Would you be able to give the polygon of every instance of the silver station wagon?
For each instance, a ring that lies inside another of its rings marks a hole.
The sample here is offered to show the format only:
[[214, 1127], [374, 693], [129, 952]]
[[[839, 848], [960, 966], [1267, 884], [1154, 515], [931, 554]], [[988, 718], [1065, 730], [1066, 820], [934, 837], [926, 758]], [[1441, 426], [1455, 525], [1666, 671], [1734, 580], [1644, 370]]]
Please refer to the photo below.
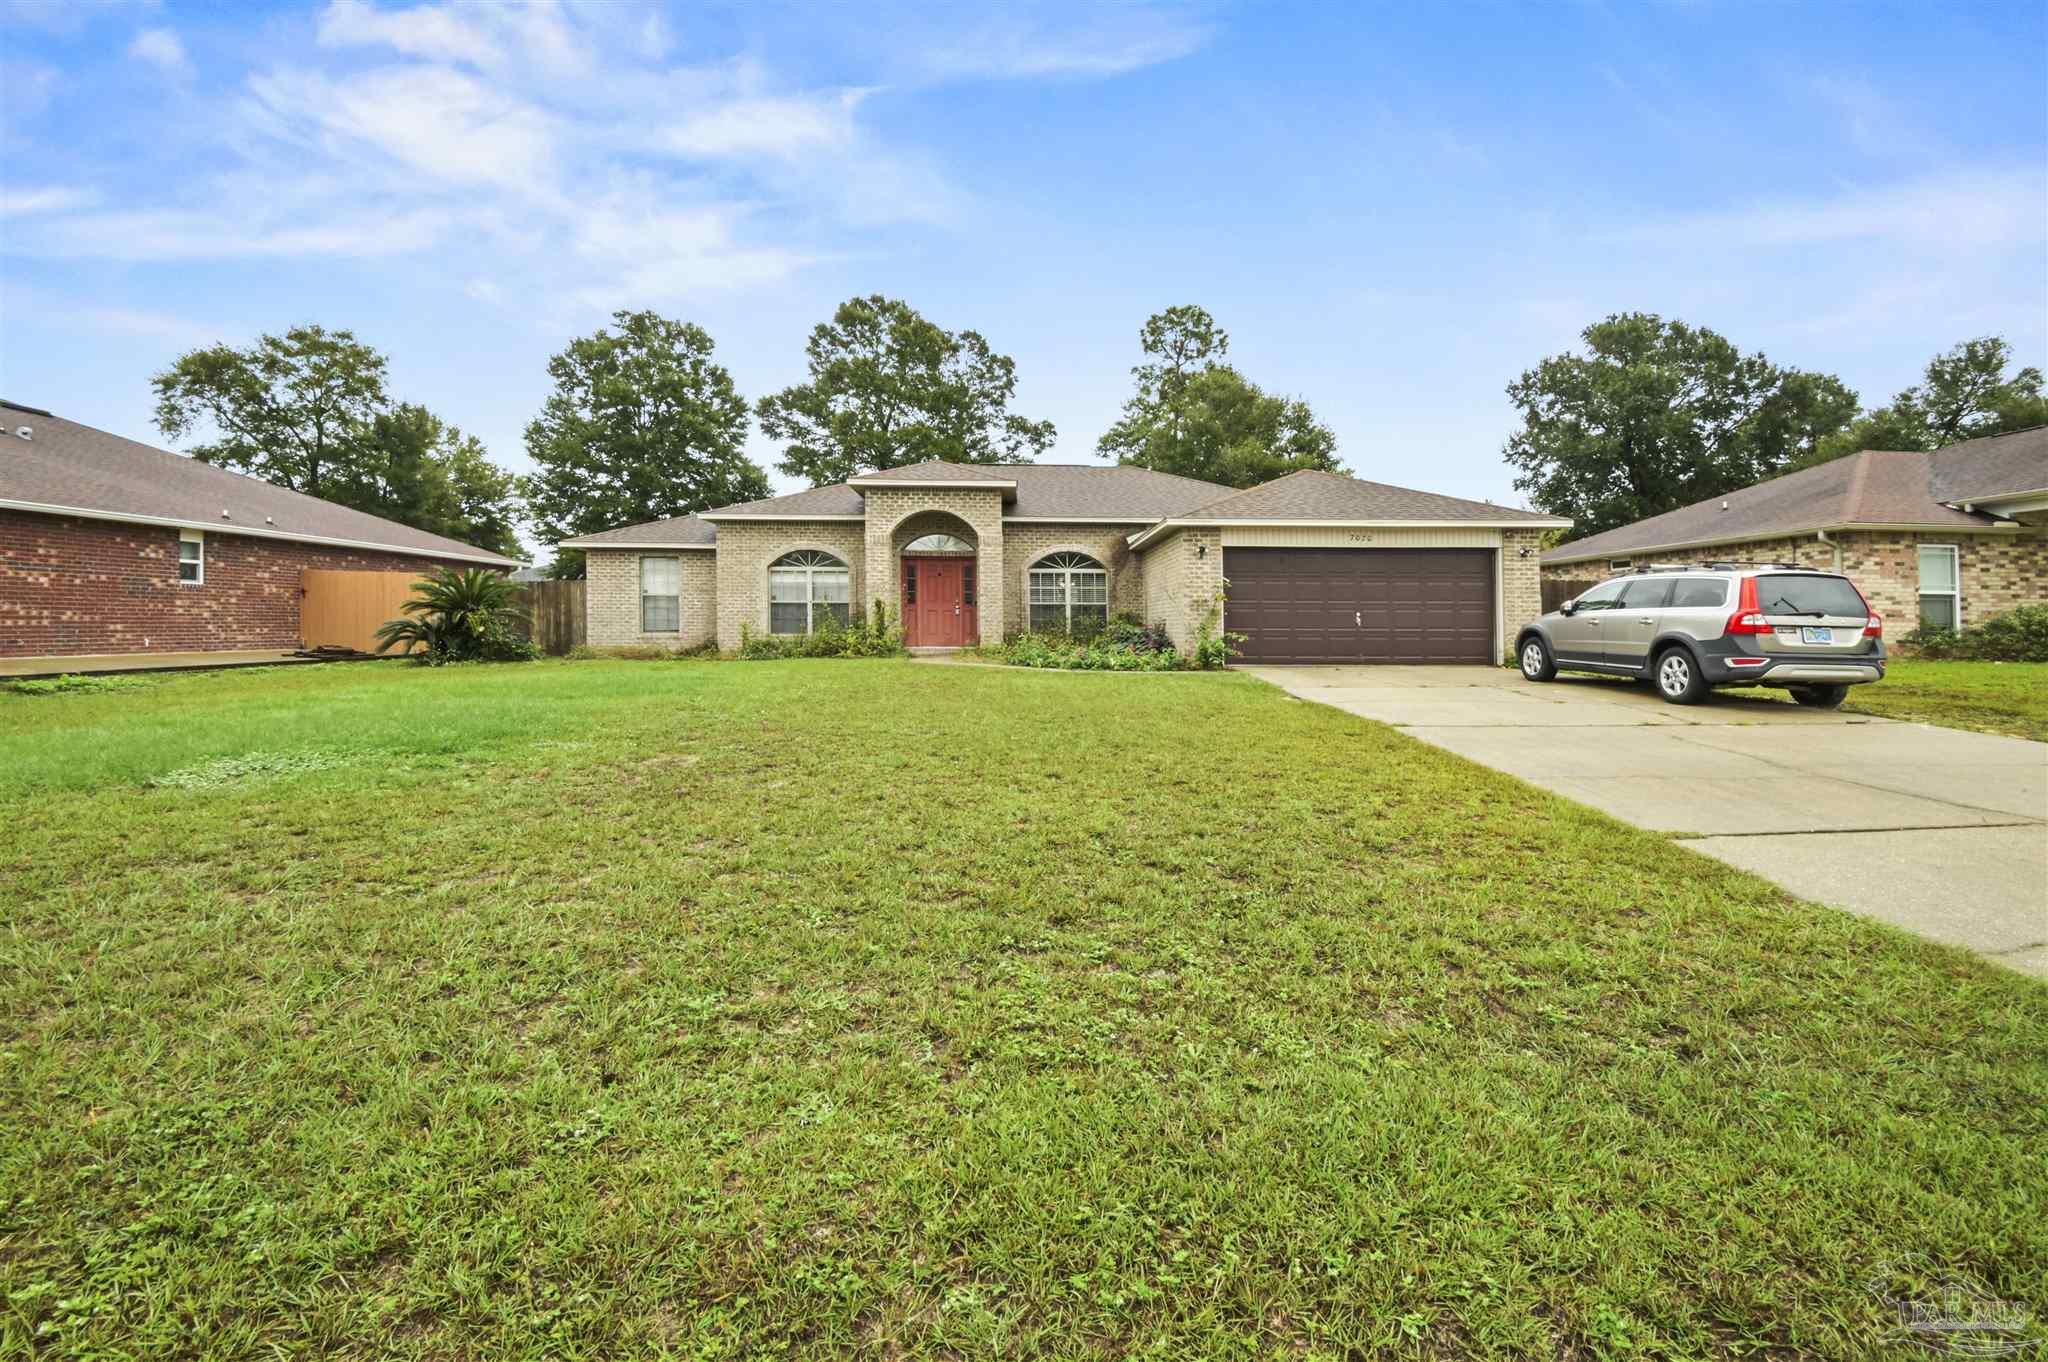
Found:
[[1628, 676], [1652, 682], [1666, 701], [1696, 704], [1717, 686], [1786, 687], [1798, 703], [1827, 708], [1840, 705], [1849, 686], [1881, 680], [1885, 667], [1881, 619], [1847, 576], [1789, 565], [1716, 563], [1652, 568], [1603, 582], [1522, 629], [1515, 650], [1522, 674], [1530, 681], [1549, 681], [1561, 670]]

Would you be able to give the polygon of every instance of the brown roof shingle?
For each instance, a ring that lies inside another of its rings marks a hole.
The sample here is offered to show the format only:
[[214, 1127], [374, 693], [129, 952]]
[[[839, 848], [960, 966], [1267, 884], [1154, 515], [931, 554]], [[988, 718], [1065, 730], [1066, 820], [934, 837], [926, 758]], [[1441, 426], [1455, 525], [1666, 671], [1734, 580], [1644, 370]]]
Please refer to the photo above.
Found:
[[716, 527], [695, 515], [660, 520], [593, 533], [562, 541], [560, 548], [652, 545], [684, 548], [711, 547], [716, 543]]
[[1953, 529], [1980, 528], [1997, 523], [1995, 516], [1968, 513], [1943, 505], [1929, 488], [1935, 468], [1944, 452], [1863, 451], [1554, 548], [1542, 556], [1545, 564], [1809, 532], [1843, 525], [1911, 525]]
[[1941, 502], [1967, 502], [2048, 490], [2048, 425], [1967, 441], [1935, 451], [1930, 491]]
[[[518, 560], [301, 493], [12, 403], [0, 403], [0, 503], [59, 514], [68, 509], [106, 518], [167, 522], [206, 530], [393, 550], [425, 556], [517, 567]], [[31, 432], [26, 440], [17, 435], [23, 426]]]
[[1558, 518], [1544, 514], [1358, 479], [1325, 471], [1304, 469], [1212, 501], [1183, 514], [1182, 518], [1209, 519], [1478, 521], [1483, 522], [1520, 521], [1555, 523]]

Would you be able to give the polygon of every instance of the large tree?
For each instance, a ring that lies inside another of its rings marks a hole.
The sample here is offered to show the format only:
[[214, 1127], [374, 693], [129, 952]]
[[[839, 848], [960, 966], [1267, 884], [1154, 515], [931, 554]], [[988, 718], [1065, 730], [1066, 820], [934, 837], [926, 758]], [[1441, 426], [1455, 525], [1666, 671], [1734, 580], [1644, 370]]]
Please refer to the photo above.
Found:
[[330, 500], [510, 556], [521, 551], [514, 527], [519, 511], [515, 477], [490, 462], [481, 443], [419, 405], [403, 404], [375, 417], [357, 433], [358, 451], [346, 480], [330, 485]]
[[1132, 369], [1137, 391], [1125, 404], [1121, 418], [1098, 440], [1097, 451], [1127, 464], [1245, 488], [1304, 467], [1342, 472], [1331, 430], [1317, 421], [1305, 401], [1268, 394], [1219, 357], [1228, 352], [1228, 334], [1199, 306], [1179, 305], [1148, 318], [1140, 333], [1141, 350], [1150, 358]]
[[903, 301], [874, 295], [841, 303], [830, 322], [816, 326], [807, 344], [809, 380], [759, 400], [757, 409], [763, 432], [785, 444], [780, 469], [820, 487], [860, 474], [934, 459], [989, 464], [1022, 462], [1049, 446], [1056, 435], [1051, 422], [1029, 420], [1008, 410], [1016, 385], [1014, 360], [998, 353], [975, 331], [949, 332], [926, 319]]
[[2048, 397], [2044, 397], [2042, 370], [2029, 366], [2007, 376], [2012, 351], [2004, 338], [1993, 336], [1965, 341], [1929, 361], [1921, 383], [1901, 390], [1889, 405], [1867, 412], [1845, 428], [1827, 436], [1799, 463], [1804, 467], [1867, 449], [1896, 450], [1932, 450], [1960, 441], [2048, 424]]
[[1524, 423], [1504, 447], [1507, 460], [1520, 471], [1514, 484], [1544, 511], [1572, 518], [1577, 539], [1774, 477], [1854, 418], [1858, 397], [1834, 376], [1779, 368], [1760, 353], [1748, 355], [1711, 330], [1643, 313], [1612, 315], [1582, 332], [1587, 353], [1554, 355], [1507, 386]]
[[176, 439], [209, 424], [216, 438], [189, 451], [197, 459], [254, 474], [274, 484], [322, 497], [330, 481], [350, 479], [359, 447], [354, 435], [385, 406], [385, 358], [346, 330], [328, 331], [315, 324], [291, 327], [282, 337], [265, 335], [245, 350], [219, 344], [188, 352], [151, 380], [157, 397], [156, 423], [166, 436]]
[[[728, 371], [713, 360], [713, 340], [702, 328], [648, 312], [615, 312], [615, 330], [605, 328], [574, 340], [547, 364], [555, 388], [525, 432], [526, 448], [538, 471], [521, 481], [537, 535], [549, 543], [603, 529], [678, 516], [769, 495], [767, 476], [743, 452], [749, 412]], [[581, 560], [572, 554], [563, 561], [571, 573]]]

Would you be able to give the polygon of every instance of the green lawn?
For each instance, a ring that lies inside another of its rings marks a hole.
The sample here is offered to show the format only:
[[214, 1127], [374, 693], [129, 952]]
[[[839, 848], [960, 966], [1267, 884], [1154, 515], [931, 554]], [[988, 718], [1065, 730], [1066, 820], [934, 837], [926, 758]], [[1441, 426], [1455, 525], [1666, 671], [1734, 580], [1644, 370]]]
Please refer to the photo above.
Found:
[[2026, 663], [1892, 659], [1883, 682], [1853, 689], [1845, 707], [1863, 713], [2048, 741], [2048, 663]]
[[125, 1358], [1100, 1357], [1878, 1357], [1882, 1308], [1862, 1285], [1884, 1261], [1915, 1253], [2048, 1317], [2048, 989], [1957, 952], [1795, 900], [1763, 882], [1379, 727], [1231, 675], [1146, 677], [833, 661], [759, 664], [586, 662], [434, 671], [387, 663], [189, 676], [116, 692], [0, 697], [0, 1356]]

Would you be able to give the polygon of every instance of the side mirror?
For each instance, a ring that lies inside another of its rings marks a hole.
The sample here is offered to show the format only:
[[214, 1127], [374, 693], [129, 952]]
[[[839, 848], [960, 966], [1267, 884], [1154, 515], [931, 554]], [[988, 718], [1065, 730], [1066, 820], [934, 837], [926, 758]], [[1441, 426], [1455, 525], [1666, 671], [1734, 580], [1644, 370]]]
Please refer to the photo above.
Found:
[[1566, 616], [1572, 616], [1576, 611], [1578, 602], [1576, 598], [1571, 598], [1562, 602], [1559, 608], [1559, 612]]

